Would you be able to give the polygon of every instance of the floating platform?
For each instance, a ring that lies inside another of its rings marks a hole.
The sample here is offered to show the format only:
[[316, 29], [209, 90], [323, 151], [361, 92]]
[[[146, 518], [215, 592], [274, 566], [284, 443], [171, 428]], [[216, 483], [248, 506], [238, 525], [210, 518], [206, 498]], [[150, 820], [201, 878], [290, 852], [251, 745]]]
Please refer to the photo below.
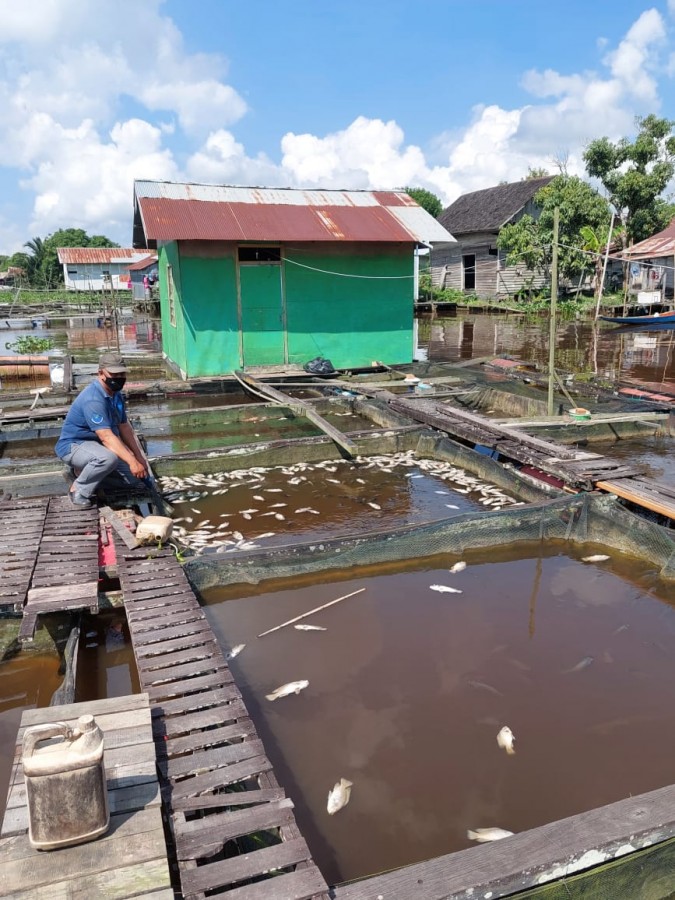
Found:
[[[152, 896], [153, 900], [173, 900], [156, 772], [150, 708], [147, 693], [133, 696], [24, 711], [17, 739], [14, 763], [0, 841], [0, 897], [22, 898], [111, 897], [117, 898]], [[92, 713], [103, 732], [111, 827], [105, 835], [92, 842], [48, 852], [32, 849], [28, 839], [28, 816], [25, 787], [20, 759], [24, 730], [30, 726], [64, 721], [75, 726], [77, 717]]]

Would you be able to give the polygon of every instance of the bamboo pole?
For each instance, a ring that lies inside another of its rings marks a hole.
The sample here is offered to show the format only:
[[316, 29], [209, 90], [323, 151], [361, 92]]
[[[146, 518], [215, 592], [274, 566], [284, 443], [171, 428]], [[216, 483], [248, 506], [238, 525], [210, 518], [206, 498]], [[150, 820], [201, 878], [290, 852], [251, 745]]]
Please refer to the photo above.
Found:
[[556, 318], [558, 283], [558, 247], [559, 225], [559, 207], [555, 207], [554, 212], [553, 232], [551, 278], [551, 300], [549, 346], [549, 370], [548, 393], [548, 415], [553, 416], [554, 398], [555, 347], [556, 341]]
[[268, 630], [258, 635], [259, 638], [269, 634], [325, 609], [335, 604], [365, 591], [364, 587], [353, 592], [338, 598], [323, 605], [300, 615]]
[[597, 320], [600, 314], [601, 304], [603, 293], [606, 274], [612, 233], [615, 219], [615, 210], [612, 208], [611, 218], [607, 241], [601, 279], [598, 288], [598, 295], [595, 314], [595, 319]]

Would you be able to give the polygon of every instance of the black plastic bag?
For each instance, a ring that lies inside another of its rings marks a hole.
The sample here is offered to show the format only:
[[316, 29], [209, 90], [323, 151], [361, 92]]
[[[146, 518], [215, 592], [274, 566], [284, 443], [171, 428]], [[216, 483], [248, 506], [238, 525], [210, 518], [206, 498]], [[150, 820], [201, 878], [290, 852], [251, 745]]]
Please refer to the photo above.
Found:
[[331, 375], [335, 373], [335, 370], [331, 361], [319, 356], [304, 364], [303, 368], [307, 373], [315, 375]]

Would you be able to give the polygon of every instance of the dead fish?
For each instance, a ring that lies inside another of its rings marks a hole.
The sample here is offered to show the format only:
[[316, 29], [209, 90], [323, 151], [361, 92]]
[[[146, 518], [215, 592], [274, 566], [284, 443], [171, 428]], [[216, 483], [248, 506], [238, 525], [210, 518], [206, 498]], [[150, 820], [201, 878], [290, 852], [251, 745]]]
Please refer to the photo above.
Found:
[[243, 535], [241, 532], [237, 531], [233, 531], [232, 535], [235, 540], [238, 541], [242, 541], [243, 539]]
[[266, 695], [266, 699], [272, 701], [289, 695], [295, 693], [297, 696], [303, 689], [307, 688], [309, 684], [309, 680], [298, 680], [283, 685], [277, 688], [271, 693]]
[[275, 513], [274, 516], [276, 520], [283, 521], [285, 520], [285, 516], [283, 514], [279, 513]]
[[610, 558], [608, 555], [598, 554], [582, 558], [582, 561], [591, 563], [598, 562], [602, 562], [607, 560]]
[[303, 507], [295, 510], [295, 514], [311, 512], [313, 510], [309, 507]]
[[246, 513], [242, 513], [242, 517], [247, 520], [251, 520], [252, 518], [252, 516], [248, 513], [244, 512]]
[[257, 501], [262, 502], [264, 502], [264, 497], [260, 495], [254, 495], [253, 498], [254, 499]]
[[506, 751], [507, 755], [514, 755], [515, 753], [514, 744], [515, 738], [511, 730], [508, 726], [503, 726], [497, 735], [497, 740], [498, 746]]
[[502, 839], [513, 835], [513, 832], [497, 827], [492, 827], [490, 828], [478, 828], [474, 830], [468, 830], [467, 835], [468, 839], [473, 840], [479, 843], [494, 841]]
[[452, 504], [445, 504], [447, 508], [452, 509], [458, 509], [460, 508], [456, 505]]
[[448, 571], [453, 574], [458, 573], [466, 569], [467, 565], [465, 561], [460, 561], [453, 565]]
[[366, 482], [365, 480], [360, 478], [357, 478], [355, 479], [357, 483], [364, 485], [366, 484]]
[[231, 649], [227, 655], [227, 659], [233, 659], [245, 648], [245, 644], [240, 644], [235, 646]]
[[368, 505], [372, 508], [376, 510], [381, 510], [381, 506], [374, 502], [368, 502]]
[[460, 594], [463, 592], [461, 590], [449, 586], [437, 584], [430, 585], [430, 589], [442, 593], [449, 593]]
[[325, 627], [313, 625], [305, 624], [298, 624], [294, 625], [295, 629], [303, 631], [324, 631], [328, 630]]
[[248, 509], [241, 511], [240, 510], [240, 514], [245, 515], [247, 514], [250, 515], [255, 513], [259, 511], [258, 510], [254, 508], [250, 508], [252, 509]]
[[263, 489], [267, 492], [274, 493], [279, 493], [283, 492], [282, 489], [272, 488]]
[[191, 508], [191, 511], [197, 514], [200, 514], [201, 510], [197, 508]]
[[211, 520], [207, 519], [197, 524], [196, 529], [202, 528], [203, 527], [209, 524], [210, 521]]
[[327, 808], [328, 815], [333, 815], [349, 803], [351, 790], [353, 783], [343, 778], [342, 778], [335, 785], [328, 795]]
[[618, 634], [626, 630], [630, 627], [626, 624], [624, 624], [620, 626], [613, 632], [613, 636], [614, 635]]
[[330, 478], [327, 478], [326, 481], [333, 484], [341, 484], [341, 482], [339, 480]]
[[270, 509], [281, 508], [285, 507], [288, 505], [285, 503], [280, 502], [278, 503], [270, 504]]
[[504, 696], [499, 690], [488, 684], [480, 681], [473, 680], [469, 680], [467, 684], [474, 689], [483, 690], [497, 696]]
[[586, 668], [591, 665], [594, 661], [594, 657], [590, 656], [586, 656], [579, 662], [571, 668], [563, 671], [563, 674], [569, 674], [577, 672], [582, 670]]

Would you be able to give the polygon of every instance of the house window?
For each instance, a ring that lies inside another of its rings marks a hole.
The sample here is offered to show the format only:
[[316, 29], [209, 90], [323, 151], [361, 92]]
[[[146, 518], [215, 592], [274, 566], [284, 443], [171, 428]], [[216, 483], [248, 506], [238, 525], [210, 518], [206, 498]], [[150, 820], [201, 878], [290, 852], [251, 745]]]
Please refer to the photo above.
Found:
[[476, 284], [476, 258], [475, 254], [462, 255], [463, 281], [463, 290], [475, 290]]
[[238, 258], [240, 263], [280, 263], [281, 259], [281, 254], [280, 247], [260, 246], [240, 246], [238, 249]]
[[75, 276], [79, 275], [78, 274], [78, 270], [76, 269], [68, 269], [68, 275]]
[[171, 326], [176, 327], [175, 300], [175, 289], [173, 275], [173, 268], [171, 265], [167, 265], [167, 290], [169, 314], [169, 321]]

